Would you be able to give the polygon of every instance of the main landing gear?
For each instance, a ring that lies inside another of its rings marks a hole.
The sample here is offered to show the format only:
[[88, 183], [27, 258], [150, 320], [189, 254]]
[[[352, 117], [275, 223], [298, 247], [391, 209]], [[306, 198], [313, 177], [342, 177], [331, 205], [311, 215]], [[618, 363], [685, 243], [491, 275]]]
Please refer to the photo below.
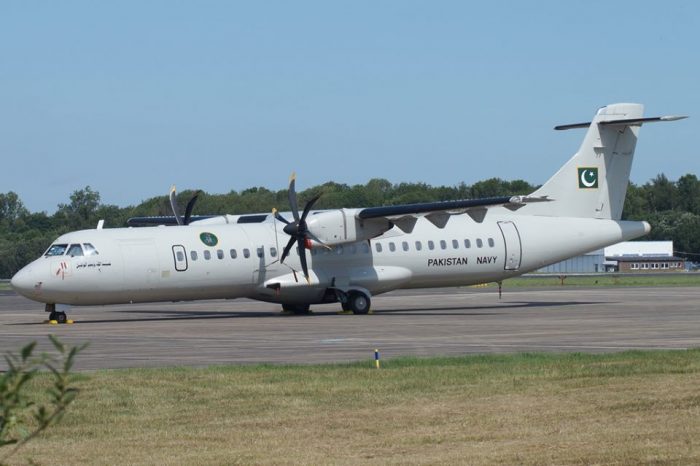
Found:
[[53, 303], [45, 305], [45, 311], [50, 313], [49, 316], [49, 322], [61, 324], [72, 323], [72, 321], [69, 321], [65, 312], [61, 311], [56, 311], [56, 305]]
[[[325, 303], [340, 302], [342, 307], [343, 311], [350, 312], [363, 315], [368, 314], [370, 310], [371, 300], [369, 293], [363, 290], [353, 289], [347, 291], [343, 291], [336, 288], [329, 288], [326, 297], [321, 302]], [[302, 315], [307, 315], [311, 313], [309, 304], [296, 304], [282, 303], [283, 313], [287, 314]]]
[[340, 299], [343, 311], [351, 311], [355, 314], [368, 314], [369, 310], [370, 310], [371, 300], [369, 295], [359, 290], [351, 290], [344, 296], [346, 300]]

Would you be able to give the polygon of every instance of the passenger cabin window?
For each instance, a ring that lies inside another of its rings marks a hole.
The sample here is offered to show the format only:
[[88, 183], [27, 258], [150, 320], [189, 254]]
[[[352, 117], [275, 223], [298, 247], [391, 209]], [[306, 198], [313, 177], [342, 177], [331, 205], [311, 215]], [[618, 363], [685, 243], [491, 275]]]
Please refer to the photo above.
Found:
[[465, 239], [464, 242], [465, 248], [469, 248], [471, 247], [471, 243], [469, 239]]
[[209, 250], [204, 250], [203, 255], [205, 260], [210, 260], [211, 258], [211, 254]]
[[477, 239], [476, 242], [476, 244], [478, 248], [482, 248], [483, 246], [483, 241], [481, 239]]
[[218, 250], [217, 251], [217, 256], [219, 260], [224, 259], [224, 251], [220, 249]]
[[445, 240], [440, 240], [440, 246], [442, 250], [446, 249], [447, 245]]
[[98, 252], [91, 243], [83, 243], [83, 247], [84, 253], [87, 256], [96, 255], [100, 254]]
[[405, 251], [409, 251], [409, 246], [408, 242], [404, 241], [403, 243], [402, 241], [402, 249]]
[[262, 247], [258, 247], [256, 250], [257, 257], [260, 258], [264, 257], [264, 248]]
[[50, 246], [46, 253], [45, 252], [45, 256], [61, 256], [65, 253], [68, 246], [67, 244], [55, 244], [51, 246]]
[[276, 247], [270, 247], [270, 253], [271, 257], [276, 257], [277, 255], [277, 251]]
[[190, 254], [193, 261], [196, 261], [198, 259], [198, 255], [196, 251], [192, 250]]
[[417, 251], [421, 251], [422, 247], [422, 243], [420, 241], [416, 241], [415, 243], [415, 247]]
[[183, 262], [185, 259], [185, 257], [182, 251], [177, 251], [176, 254], [176, 258], [178, 262]]
[[250, 250], [248, 248], [244, 248], [243, 251], [244, 258], [249, 258], [250, 256]]
[[83, 254], [82, 247], [78, 244], [72, 244], [69, 248], [67, 254], [69, 257], [83, 256]]
[[428, 243], [428, 247], [430, 250], [434, 250], [435, 246], [433, 241], [431, 240], [429, 240]]
[[488, 238], [488, 243], [489, 247], [493, 248], [495, 245], [494, 239], [492, 238]]
[[375, 248], [378, 253], [381, 253], [382, 251], [382, 247], [381, 243], [375, 243]]
[[396, 246], [395, 246], [394, 242], [389, 242], [389, 248], [391, 252], [394, 252], [396, 250]]
[[236, 259], [237, 257], [237, 251], [235, 249], [231, 249], [230, 252], [230, 256], [232, 259]]
[[361, 252], [365, 253], [369, 253], [370, 252], [370, 248], [368, 243], [362, 243], [361, 248]]
[[452, 245], [453, 249], [457, 249], [459, 248], [459, 244], [458, 240], [454, 239], [452, 241]]

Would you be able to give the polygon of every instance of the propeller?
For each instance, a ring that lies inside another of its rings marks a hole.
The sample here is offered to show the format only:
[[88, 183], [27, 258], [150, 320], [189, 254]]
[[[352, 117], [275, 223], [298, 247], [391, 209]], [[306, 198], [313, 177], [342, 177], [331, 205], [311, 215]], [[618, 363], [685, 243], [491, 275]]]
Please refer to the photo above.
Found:
[[294, 220], [291, 222], [283, 217], [275, 210], [274, 215], [276, 219], [285, 224], [283, 231], [291, 237], [283, 250], [279, 263], [283, 263], [296, 243], [303, 273], [308, 283], [309, 281], [309, 274], [305, 249], [311, 248], [311, 241], [315, 241], [325, 247], [331, 249], [309, 231], [307, 226], [306, 219], [311, 209], [321, 196], [321, 194], [316, 195], [305, 204], [301, 217], [299, 213], [297, 199], [295, 188], [296, 174], [292, 173], [289, 184], [288, 195], [289, 202]]
[[186, 206], [184, 219], [180, 216], [179, 211], [177, 204], [176, 193], [176, 189], [174, 185], [173, 185], [170, 190], [169, 196], [171, 208], [172, 210], [178, 225], [189, 225], [193, 209], [198, 197], [201, 194], [202, 190], [197, 190], [193, 195], [188, 202]]

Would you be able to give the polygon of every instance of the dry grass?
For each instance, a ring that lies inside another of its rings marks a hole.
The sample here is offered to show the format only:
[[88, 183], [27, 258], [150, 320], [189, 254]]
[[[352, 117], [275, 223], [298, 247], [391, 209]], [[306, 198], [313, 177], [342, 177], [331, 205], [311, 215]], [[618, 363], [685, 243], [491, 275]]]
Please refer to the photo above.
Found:
[[66, 420], [14, 459], [22, 462], [30, 458], [41, 464], [572, 464], [700, 463], [700, 350], [671, 352], [634, 352], [606, 355], [501, 355], [421, 360], [405, 359], [386, 362], [381, 370], [371, 369], [368, 364], [321, 366], [245, 366], [181, 369], [99, 371], [80, 375], [82, 392]]

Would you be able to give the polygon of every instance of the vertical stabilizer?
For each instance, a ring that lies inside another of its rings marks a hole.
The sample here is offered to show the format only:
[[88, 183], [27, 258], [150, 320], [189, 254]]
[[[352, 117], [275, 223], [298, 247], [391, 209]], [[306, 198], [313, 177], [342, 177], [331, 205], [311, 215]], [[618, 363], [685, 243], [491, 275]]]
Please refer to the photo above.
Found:
[[565, 129], [589, 126], [587, 132], [578, 152], [553, 176], [540, 188], [531, 195], [537, 197], [546, 196], [554, 202], [529, 205], [522, 210], [522, 214], [610, 219], [620, 219], [627, 189], [633, 157], [638, 135], [643, 119], [643, 105], [623, 103], [610, 105], [599, 109], [592, 122], [558, 127], [556, 129]]

